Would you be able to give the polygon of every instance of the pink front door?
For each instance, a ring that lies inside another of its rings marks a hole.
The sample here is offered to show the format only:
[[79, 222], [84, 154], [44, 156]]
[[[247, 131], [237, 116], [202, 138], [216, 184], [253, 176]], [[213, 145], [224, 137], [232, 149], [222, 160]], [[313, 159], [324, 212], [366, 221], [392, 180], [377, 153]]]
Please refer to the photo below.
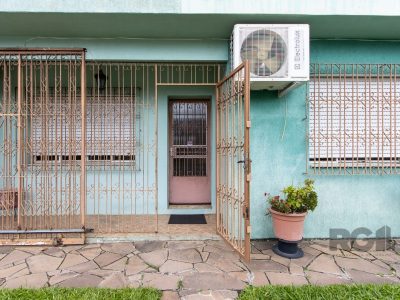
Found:
[[210, 104], [210, 100], [169, 100], [169, 203], [190, 205], [197, 204], [211, 204], [210, 179], [210, 135], [209, 137]]

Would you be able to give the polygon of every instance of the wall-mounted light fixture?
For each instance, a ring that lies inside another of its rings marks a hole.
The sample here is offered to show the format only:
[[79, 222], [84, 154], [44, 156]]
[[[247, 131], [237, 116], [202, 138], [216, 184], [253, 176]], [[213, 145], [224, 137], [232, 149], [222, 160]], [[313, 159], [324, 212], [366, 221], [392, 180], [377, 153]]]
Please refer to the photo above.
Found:
[[104, 90], [106, 86], [107, 77], [103, 72], [101, 68], [98, 73], [96, 73], [94, 77], [95, 77], [97, 87], [101, 90]]

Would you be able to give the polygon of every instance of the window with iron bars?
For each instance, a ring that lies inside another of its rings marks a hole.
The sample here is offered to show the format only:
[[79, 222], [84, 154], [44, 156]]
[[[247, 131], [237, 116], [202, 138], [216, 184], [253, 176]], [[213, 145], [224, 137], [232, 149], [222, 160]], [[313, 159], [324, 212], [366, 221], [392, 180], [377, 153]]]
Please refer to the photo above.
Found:
[[308, 89], [308, 169], [315, 174], [399, 174], [400, 157], [400, 65], [383, 64], [311, 64], [311, 76]]
[[[115, 163], [127, 163], [137, 161], [137, 152], [140, 122], [135, 103], [135, 96], [127, 93], [125, 97], [116, 92], [105, 96], [97, 93], [89, 88], [87, 93], [86, 106], [86, 154], [87, 162], [95, 164], [107, 161]], [[64, 102], [61, 95], [56, 96], [50, 91], [46, 98], [45, 105], [34, 105], [31, 129], [33, 163], [47, 162], [80, 161], [82, 132], [81, 121], [81, 101], [78, 93], [75, 100]]]

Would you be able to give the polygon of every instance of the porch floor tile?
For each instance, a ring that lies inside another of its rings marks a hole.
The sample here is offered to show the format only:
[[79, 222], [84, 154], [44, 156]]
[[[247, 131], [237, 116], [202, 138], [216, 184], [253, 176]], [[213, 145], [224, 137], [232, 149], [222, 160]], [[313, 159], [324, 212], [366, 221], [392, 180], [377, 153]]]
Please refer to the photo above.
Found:
[[[207, 224], [168, 224], [170, 215], [135, 215], [134, 218], [126, 215], [122, 216], [114, 215], [112, 218], [103, 216], [86, 216], [87, 227], [93, 229], [93, 233], [86, 234], [90, 241], [113, 241], [146, 240], [190, 240], [194, 241], [199, 240], [205, 240], [220, 239], [216, 232], [216, 214], [205, 214]], [[135, 234], [130, 234], [130, 232], [135, 232]]]

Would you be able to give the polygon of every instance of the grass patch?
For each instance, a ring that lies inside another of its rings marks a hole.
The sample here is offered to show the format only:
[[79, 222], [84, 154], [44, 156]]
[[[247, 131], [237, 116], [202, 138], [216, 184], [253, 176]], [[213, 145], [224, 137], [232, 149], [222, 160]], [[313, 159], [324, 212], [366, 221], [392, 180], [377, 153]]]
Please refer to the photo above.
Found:
[[21, 288], [19, 289], [0, 289], [0, 299], [25, 299], [40, 300], [44, 299], [59, 300], [80, 299], [89, 300], [115, 300], [119, 299], [140, 300], [144, 299], [153, 300], [161, 299], [162, 292], [152, 288], [131, 288], [117, 289], [95, 288], [52, 288], [30, 289]]
[[387, 299], [400, 299], [400, 285], [374, 285], [342, 285], [320, 286], [307, 285], [298, 287], [288, 286], [280, 286], [248, 287], [240, 294], [239, 299], [242, 300], [269, 299], [273, 300], [288, 299], [305, 299], [342, 300]]
[[183, 289], [183, 281], [180, 279], [177, 284], [177, 290], [179, 290], [179, 291]]

